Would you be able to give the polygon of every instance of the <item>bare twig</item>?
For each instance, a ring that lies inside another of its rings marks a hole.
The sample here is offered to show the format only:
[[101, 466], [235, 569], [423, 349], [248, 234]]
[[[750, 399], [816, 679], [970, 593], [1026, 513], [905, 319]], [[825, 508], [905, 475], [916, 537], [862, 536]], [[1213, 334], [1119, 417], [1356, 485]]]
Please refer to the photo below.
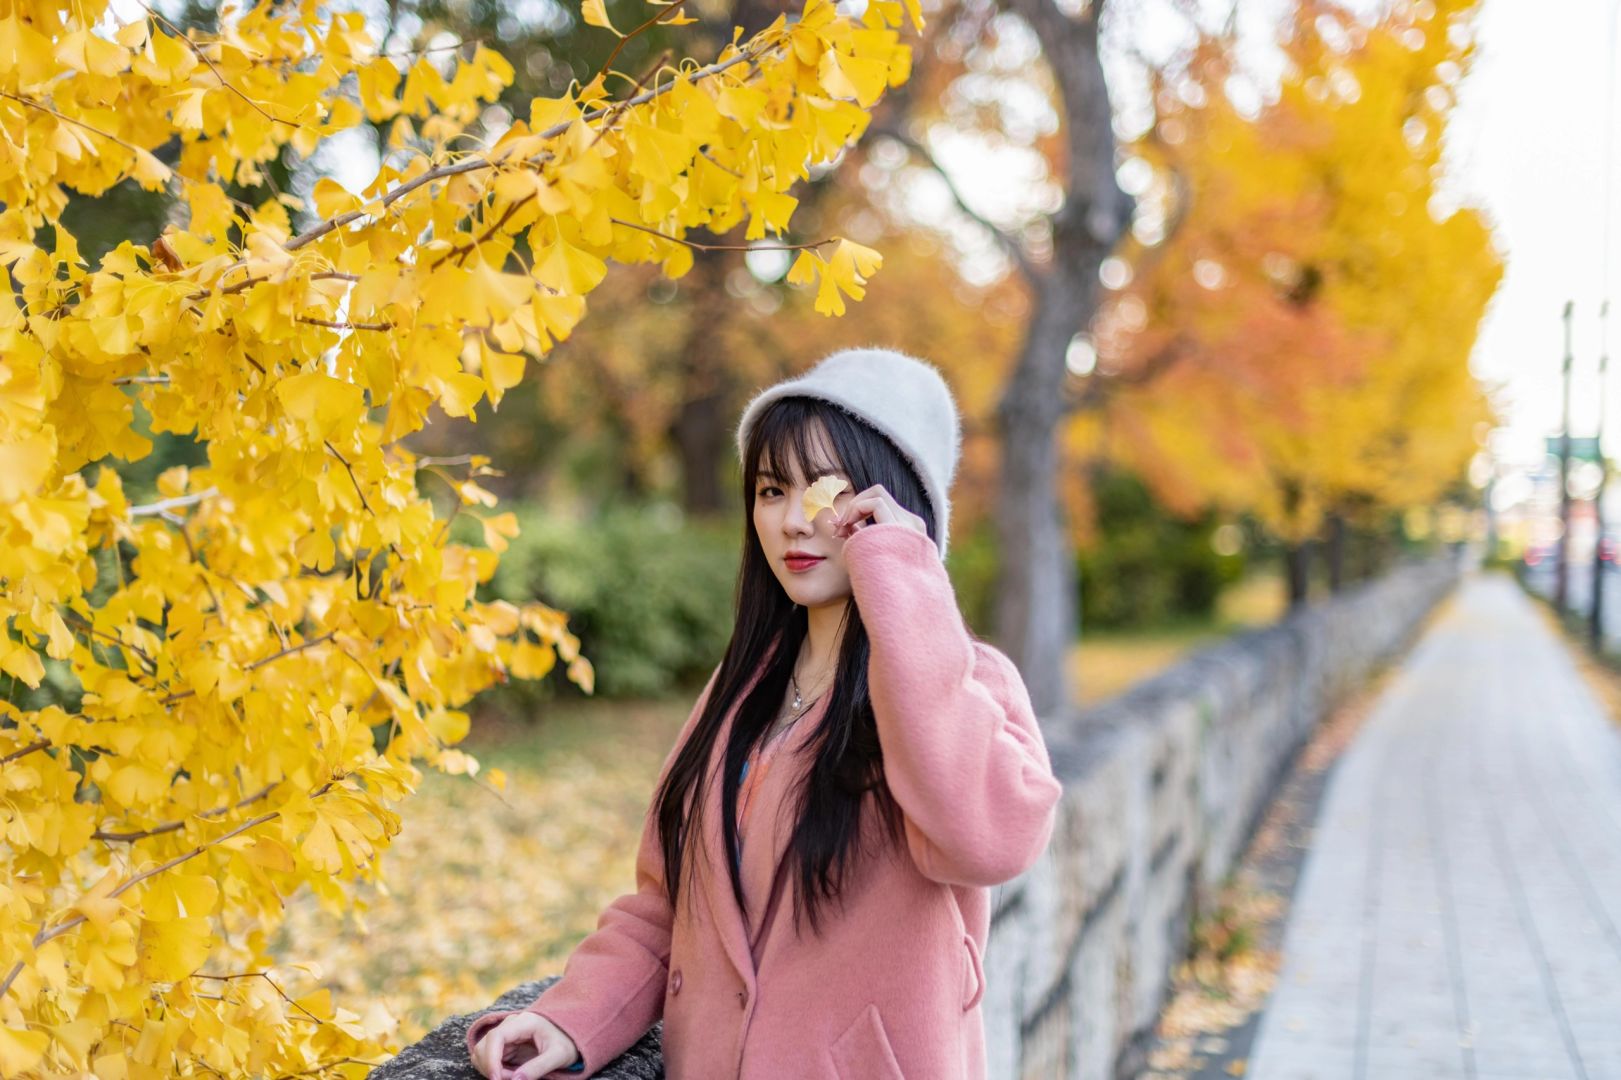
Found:
[[[437, 180], [493, 167], [497, 163], [486, 158], [478, 157], [433, 168], [392, 189], [379, 198], [379, 202], [384, 207], [425, 185]], [[368, 210], [356, 209], [327, 220], [292, 238], [283, 246], [291, 252], [368, 214]], [[691, 78], [691, 83], [715, 75], [740, 63], [751, 61], [781, 46], [780, 41], [755, 52], [744, 49], [736, 56], [698, 70]], [[622, 103], [626, 107], [643, 104], [668, 91], [666, 87], [656, 87]], [[542, 138], [554, 138], [566, 132], [573, 121], [563, 121], [537, 133]], [[584, 114], [579, 118], [588, 121], [600, 118], [619, 106], [615, 105]]]
[[535, 200], [535, 193], [531, 193], [511, 203], [502, 215], [479, 236], [465, 244], [459, 245], [451, 249], [430, 264], [430, 269], [436, 268], [448, 259], [455, 257], [459, 266], [467, 255], [471, 253], [494, 236], [514, 215], [522, 207]]
[[[318, 637], [282, 649], [277, 652], [245, 666], [242, 671], [250, 672], [282, 657], [324, 644], [335, 636], [335, 632], [329, 632]], [[184, 690], [166, 696], [160, 700], [160, 704], [166, 705], [196, 695], [196, 690]]]
[[621, 38], [591, 81], [603, 78], [626, 43], [681, 7], [685, 0], [676, 0], [674, 2]]
[[385, 331], [393, 329], [395, 324], [391, 322], [373, 323], [365, 323], [334, 321], [306, 316], [299, 316], [296, 321], [329, 329], [341, 330]]
[[1028, 256], [1018, 238], [993, 222], [970, 206], [948, 171], [943, 167], [924, 143], [907, 132], [898, 123], [870, 129], [869, 134], [884, 135], [900, 143], [916, 156], [941, 179], [960, 211], [987, 230], [1015, 263], [1027, 280], [1036, 280], [1042, 272]]
[[47, 748], [51, 745], [48, 739], [42, 739], [24, 746], [0, 758], [0, 766], [30, 754]]
[[52, 116], [62, 121], [75, 125], [133, 152], [141, 152], [141, 148], [96, 126], [65, 114], [39, 101], [0, 89], [0, 97], [16, 101], [21, 104]]
[[[176, 831], [184, 827], [185, 821], [176, 820], [144, 830], [129, 832], [113, 832], [98, 830], [91, 834], [91, 838], [108, 841], [131, 842], [144, 838]], [[254, 794], [244, 798], [229, 806], [215, 808], [201, 812], [198, 816], [206, 818], [219, 817], [263, 799], [276, 787], [279, 781], [273, 781]]]
[[817, 248], [833, 242], [832, 238], [799, 244], [762, 246], [748, 245], [708, 244], [668, 235], [645, 225], [611, 217], [610, 221], [616, 224], [647, 232], [662, 239], [685, 245], [700, 251], [767, 251], [774, 250], [791, 251]]
[[131, 518], [161, 514], [171, 509], [194, 505], [219, 493], [217, 487], [210, 487], [202, 491], [175, 497], [150, 504], [146, 504], [130, 507], [128, 513]]

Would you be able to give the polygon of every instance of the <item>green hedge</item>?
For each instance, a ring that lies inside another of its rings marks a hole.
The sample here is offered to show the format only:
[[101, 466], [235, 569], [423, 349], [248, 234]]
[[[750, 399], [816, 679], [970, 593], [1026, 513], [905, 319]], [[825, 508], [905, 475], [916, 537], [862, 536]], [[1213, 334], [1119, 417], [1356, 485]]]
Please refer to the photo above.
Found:
[[[707, 677], [729, 638], [739, 539], [735, 522], [691, 522], [671, 504], [614, 505], [586, 522], [550, 514], [535, 504], [510, 503], [521, 530], [503, 555], [495, 576], [478, 591], [481, 600], [542, 601], [567, 613], [570, 627], [595, 670], [595, 698], [660, 696]], [[479, 700], [484, 705], [527, 713], [538, 702], [562, 696], [585, 696], [563, 675], [561, 665], [543, 680], [515, 680], [487, 691]], [[469, 521], [468, 541], [477, 543], [476, 522]]]
[[1219, 521], [1211, 513], [1190, 521], [1169, 514], [1134, 475], [1116, 471], [1099, 475], [1095, 486], [1100, 538], [1094, 546], [1077, 554], [1082, 627], [1100, 628], [1140, 628], [1159, 623], [1212, 616], [1222, 589], [1243, 575], [1245, 560], [1243, 554], [1221, 555], [1211, 542]]

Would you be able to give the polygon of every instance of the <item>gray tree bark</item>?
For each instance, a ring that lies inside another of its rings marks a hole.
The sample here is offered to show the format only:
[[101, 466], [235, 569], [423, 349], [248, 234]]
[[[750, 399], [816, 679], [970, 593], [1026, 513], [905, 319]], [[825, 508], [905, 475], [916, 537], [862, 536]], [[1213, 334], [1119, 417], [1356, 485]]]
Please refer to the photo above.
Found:
[[1099, 268], [1129, 225], [1133, 205], [1116, 183], [1113, 115], [1099, 54], [1099, 22], [1104, 3], [1094, 0], [1077, 15], [1067, 14], [1051, 0], [1010, 0], [1009, 6], [1035, 29], [1058, 90], [1066, 148], [1063, 204], [1051, 219], [1053, 260], [1035, 266], [1017, 249], [1015, 260], [1032, 286], [1032, 314], [1016, 367], [997, 409], [1003, 452], [997, 521], [1000, 561], [995, 618], [996, 639], [1021, 670], [1038, 714], [1055, 710], [1072, 699], [1067, 657], [1079, 630], [1077, 586], [1073, 554], [1062, 513], [1059, 435], [1063, 423], [1077, 403], [1068, 391], [1067, 356], [1072, 338], [1088, 329], [1100, 299]]

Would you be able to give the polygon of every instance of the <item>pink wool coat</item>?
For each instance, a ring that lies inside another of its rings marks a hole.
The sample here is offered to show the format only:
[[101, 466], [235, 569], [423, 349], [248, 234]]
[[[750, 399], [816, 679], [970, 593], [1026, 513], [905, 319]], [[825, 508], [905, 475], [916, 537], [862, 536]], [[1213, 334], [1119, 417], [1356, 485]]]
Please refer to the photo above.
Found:
[[[567, 961], [563, 976], [525, 1009], [546, 1016], [573, 1039], [583, 1055], [584, 1072], [552, 1071], [545, 1080], [592, 1076], [638, 1040], [662, 1016], [665, 1069], [668, 1080], [985, 1080], [986, 1066], [981, 1002], [991, 886], [1017, 877], [1037, 860], [1050, 840], [1060, 790], [1021, 675], [1004, 653], [969, 636], [935, 542], [906, 524], [873, 523], [852, 534], [843, 548], [852, 590], [871, 642], [869, 685], [889, 788], [904, 813], [904, 845], [879, 845], [883, 827], [874, 806], [863, 807], [863, 840], [871, 854], [852, 864], [839, 905], [828, 905], [820, 939], [804, 923], [798, 940], [793, 925], [794, 860], [785, 858], [793, 826], [792, 788], [812, 759], [807, 746], [829, 694], [785, 736], [743, 830], [742, 878], [746, 911], [737, 907], [725, 871], [718, 770], [735, 706], [715, 745], [695, 891], [684, 881], [679, 912], [667, 902], [653, 809], [650, 805], [636, 865], [636, 890], [613, 901]], [[481, 1016], [468, 1032], [469, 1053], [484, 1032], [514, 1010]], [[677, 739], [686, 739], [716, 681], [717, 667]]]

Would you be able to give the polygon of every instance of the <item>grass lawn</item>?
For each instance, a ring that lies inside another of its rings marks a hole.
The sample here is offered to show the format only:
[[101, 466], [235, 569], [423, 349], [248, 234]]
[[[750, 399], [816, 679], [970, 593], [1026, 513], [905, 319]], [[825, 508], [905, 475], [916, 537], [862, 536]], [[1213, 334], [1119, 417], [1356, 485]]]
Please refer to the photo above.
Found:
[[[427, 773], [418, 795], [401, 807], [404, 828], [382, 859], [386, 888], [360, 886], [364, 911], [339, 918], [325, 914], [306, 889], [287, 902], [288, 919], [273, 939], [271, 951], [280, 963], [314, 963], [336, 1001], [359, 1013], [378, 1000], [400, 1021], [399, 1044], [414, 1042], [451, 1014], [475, 1011], [520, 982], [562, 971], [566, 958], [612, 899], [632, 888], [640, 829], [658, 770], [697, 694], [656, 702], [569, 702], [555, 705], [540, 723], [502, 723], [476, 713], [472, 733], [459, 747], [508, 775], [507, 791], [498, 793], [485, 779]], [[1214, 621], [1142, 632], [1090, 634], [1072, 655], [1083, 701], [1095, 702], [1172, 663], [1185, 652], [1239, 628], [1268, 621], [1281, 612], [1281, 587], [1275, 578], [1256, 578], [1229, 591]]]
[[1071, 677], [1082, 704], [1091, 705], [1110, 698], [1142, 679], [1165, 669], [1186, 653], [1246, 628], [1274, 622], [1284, 613], [1286, 597], [1282, 581], [1276, 573], [1254, 573], [1222, 593], [1214, 618], [1128, 631], [1082, 629], [1081, 641], [1070, 651]]

